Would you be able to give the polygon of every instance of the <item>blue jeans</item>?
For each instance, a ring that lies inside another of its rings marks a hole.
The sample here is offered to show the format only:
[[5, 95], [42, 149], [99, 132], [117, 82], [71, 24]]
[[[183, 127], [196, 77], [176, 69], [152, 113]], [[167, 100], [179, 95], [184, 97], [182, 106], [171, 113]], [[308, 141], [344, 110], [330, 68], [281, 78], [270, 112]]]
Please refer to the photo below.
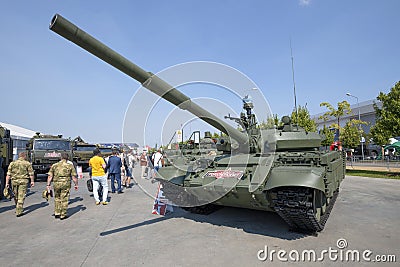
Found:
[[121, 184], [121, 174], [119, 173], [110, 173], [111, 185], [112, 192], [115, 193], [116, 189], [115, 191], [115, 180], [117, 181], [118, 187], [118, 192], [121, 192], [122, 191]]
[[101, 184], [103, 188], [102, 202], [103, 201], [107, 201], [108, 187], [107, 179], [107, 175], [103, 175], [105, 176], [92, 176], [93, 184], [93, 194], [96, 202], [100, 202], [98, 191], [99, 185]]

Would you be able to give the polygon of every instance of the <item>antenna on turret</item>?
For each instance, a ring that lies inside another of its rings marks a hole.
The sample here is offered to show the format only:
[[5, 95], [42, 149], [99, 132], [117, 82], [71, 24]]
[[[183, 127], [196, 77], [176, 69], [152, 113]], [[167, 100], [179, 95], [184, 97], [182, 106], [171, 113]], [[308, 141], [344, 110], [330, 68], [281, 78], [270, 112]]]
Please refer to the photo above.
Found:
[[294, 66], [294, 60], [292, 50], [292, 46], [291, 37], [290, 40], [290, 46], [291, 54], [292, 72], [293, 87], [294, 97], [294, 102], [296, 118], [296, 122], [297, 126], [299, 122], [298, 119], [298, 114], [297, 103], [296, 90], [295, 83]]

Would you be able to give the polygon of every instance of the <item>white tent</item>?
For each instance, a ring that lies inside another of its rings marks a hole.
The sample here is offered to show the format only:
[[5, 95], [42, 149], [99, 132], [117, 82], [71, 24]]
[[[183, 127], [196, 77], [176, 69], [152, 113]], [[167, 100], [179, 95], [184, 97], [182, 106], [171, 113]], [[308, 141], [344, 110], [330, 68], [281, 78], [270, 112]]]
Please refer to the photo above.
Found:
[[6, 123], [0, 122], [0, 125], [5, 128], [9, 130], [10, 130], [10, 132], [11, 136], [15, 138], [28, 139], [34, 136], [36, 132], [31, 130], [27, 129], [14, 125]]

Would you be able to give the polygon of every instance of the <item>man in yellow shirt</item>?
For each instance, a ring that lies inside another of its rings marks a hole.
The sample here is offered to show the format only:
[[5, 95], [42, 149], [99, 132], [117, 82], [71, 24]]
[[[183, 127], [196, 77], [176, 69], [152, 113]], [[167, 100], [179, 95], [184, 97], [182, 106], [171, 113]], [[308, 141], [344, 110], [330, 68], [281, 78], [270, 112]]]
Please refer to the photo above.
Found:
[[[89, 161], [89, 165], [92, 169], [92, 176], [91, 178], [93, 182], [93, 193], [96, 203], [96, 205], [99, 205], [101, 201], [104, 206], [108, 204], [107, 200], [108, 188], [107, 176], [105, 173], [106, 164], [104, 160], [101, 156], [101, 151], [97, 148], [93, 151], [94, 155]], [[102, 201], [99, 198], [98, 190], [100, 185], [101, 184], [103, 188]]]

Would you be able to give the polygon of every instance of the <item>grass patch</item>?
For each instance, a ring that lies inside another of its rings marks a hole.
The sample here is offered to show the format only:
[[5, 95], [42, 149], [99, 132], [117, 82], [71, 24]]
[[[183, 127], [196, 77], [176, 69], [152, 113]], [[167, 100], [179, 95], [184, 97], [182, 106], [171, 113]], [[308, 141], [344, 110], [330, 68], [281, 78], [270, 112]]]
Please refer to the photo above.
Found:
[[398, 172], [388, 172], [382, 171], [362, 170], [349, 170], [349, 169], [345, 171], [347, 175], [357, 176], [361, 176], [375, 178], [397, 179], [400, 180], [400, 173]]

